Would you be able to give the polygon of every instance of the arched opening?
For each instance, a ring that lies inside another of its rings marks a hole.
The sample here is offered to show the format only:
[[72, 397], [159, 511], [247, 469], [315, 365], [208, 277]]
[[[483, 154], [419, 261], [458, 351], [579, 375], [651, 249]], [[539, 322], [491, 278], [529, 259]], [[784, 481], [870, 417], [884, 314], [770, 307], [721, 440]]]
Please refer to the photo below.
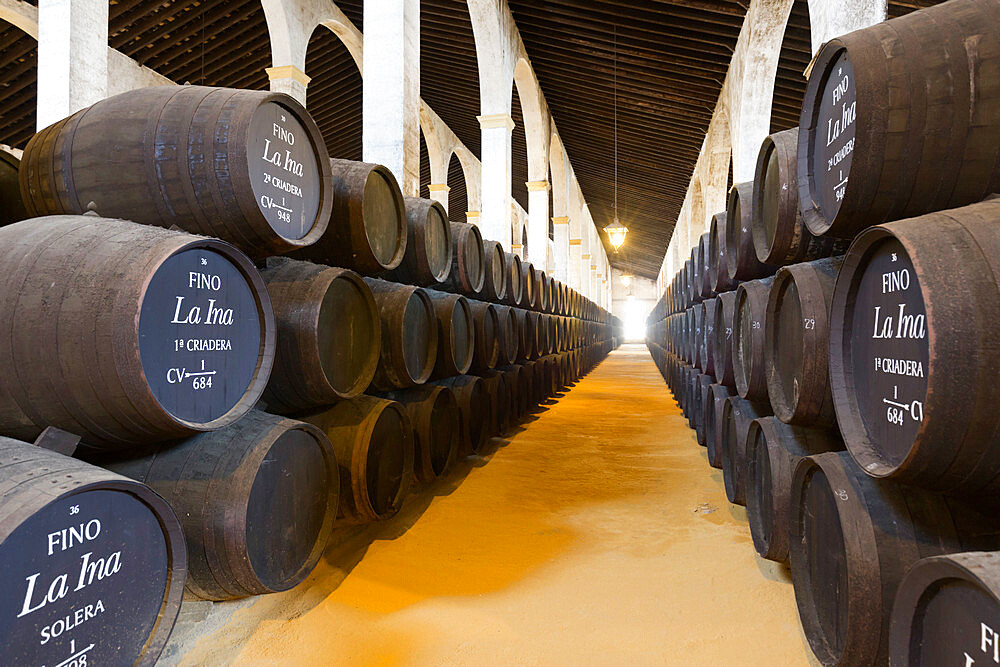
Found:
[[354, 160], [362, 160], [363, 150], [362, 138], [363, 122], [362, 97], [362, 77], [355, 62], [347, 48], [339, 38], [325, 26], [318, 26], [310, 38], [306, 56], [306, 74], [311, 77], [307, 93], [307, 107], [319, 127], [331, 157]]
[[432, 183], [429, 155], [422, 127], [419, 133], [419, 181], [418, 196], [424, 198], [429, 198], [430, 195], [428, 186]]
[[457, 155], [452, 153], [449, 160], [447, 176], [447, 184], [449, 188], [449, 219], [454, 222], [466, 222], [466, 213], [468, 209], [468, 195], [464, 171]]
[[805, 72], [812, 57], [809, 14], [807, 0], [794, 0], [786, 27], [781, 45], [772, 100], [770, 128], [769, 133], [774, 133], [792, 128], [799, 124], [799, 117], [807, 80]]
[[526, 182], [528, 182], [528, 158], [524, 119], [520, 100], [518, 93], [517, 86], [512, 83], [511, 117], [514, 123], [511, 141], [511, 193], [514, 200], [526, 211], [528, 210], [528, 198]]
[[4, 22], [0, 22], [0, 99], [0, 143], [7, 144], [21, 149], [35, 132], [37, 100], [37, 41], [14, 25]]
[[[522, 226], [521, 229], [521, 258], [524, 259], [528, 257], [528, 238], [526, 226]], [[544, 267], [536, 267], [535, 266], [536, 270]]]

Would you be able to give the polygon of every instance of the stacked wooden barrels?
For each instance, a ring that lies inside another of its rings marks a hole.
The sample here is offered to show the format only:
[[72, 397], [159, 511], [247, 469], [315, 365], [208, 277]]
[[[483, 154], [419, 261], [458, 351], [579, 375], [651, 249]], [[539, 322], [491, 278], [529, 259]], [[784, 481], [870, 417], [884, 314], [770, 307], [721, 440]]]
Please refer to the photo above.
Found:
[[[991, 196], [1000, 184], [1000, 126], [988, 110], [1000, 93], [994, 62], [1000, 50], [1000, 33], [986, 29], [1000, 19], [996, 3], [955, 0], [840, 37], [824, 45], [812, 66], [799, 127], [772, 135], [762, 141], [753, 182], [733, 186], [727, 213], [714, 217], [710, 231], [670, 282], [649, 319], [648, 347], [696, 432], [692, 439], [707, 444], [709, 464], [723, 467], [726, 492], [732, 503], [745, 504], [754, 544], [761, 557], [790, 564], [800, 618], [810, 646], [821, 664], [929, 664], [996, 662], [1000, 651], [1000, 523], [991, 509], [1000, 490], [1000, 419], [996, 410], [1000, 364], [1000, 199]], [[697, 309], [716, 300], [714, 356], [710, 367], [697, 343], [707, 320]]]
[[[387, 520], [397, 514], [416, 483], [430, 483], [448, 474], [468, 455], [487, 455], [491, 438], [503, 435], [531, 409], [576, 382], [615, 347], [620, 323], [596, 304], [482, 236], [472, 224], [451, 223], [439, 202], [403, 196], [392, 172], [380, 165], [330, 158], [315, 122], [298, 102], [284, 94], [191, 86], [138, 89], [97, 103], [37, 133], [21, 156], [0, 149], [0, 285], [3, 328], [0, 362], [0, 492], [15, 510], [0, 522], [0, 552], [13, 612], [0, 625], [6, 663], [154, 663], [176, 621], [181, 593], [212, 601], [287, 590], [310, 575], [339, 526]], [[69, 576], [81, 584], [68, 594]]]

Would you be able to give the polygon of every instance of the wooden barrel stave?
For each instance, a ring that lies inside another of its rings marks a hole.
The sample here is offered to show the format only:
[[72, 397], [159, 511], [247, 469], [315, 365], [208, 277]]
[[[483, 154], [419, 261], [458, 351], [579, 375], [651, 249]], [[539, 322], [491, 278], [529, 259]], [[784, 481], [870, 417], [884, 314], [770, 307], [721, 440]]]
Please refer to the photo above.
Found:
[[380, 359], [371, 386], [380, 391], [416, 386], [428, 381], [435, 366], [438, 344], [438, 326], [433, 304], [426, 291], [418, 287], [393, 283], [378, 279], [364, 278], [378, 306], [382, 334]]
[[747, 436], [752, 423], [755, 419], [771, 415], [770, 406], [765, 402], [754, 402], [732, 395], [724, 402], [719, 437], [721, 444], [721, 464], [727, 498], [733, 503], [742, 506], [746, 505]]

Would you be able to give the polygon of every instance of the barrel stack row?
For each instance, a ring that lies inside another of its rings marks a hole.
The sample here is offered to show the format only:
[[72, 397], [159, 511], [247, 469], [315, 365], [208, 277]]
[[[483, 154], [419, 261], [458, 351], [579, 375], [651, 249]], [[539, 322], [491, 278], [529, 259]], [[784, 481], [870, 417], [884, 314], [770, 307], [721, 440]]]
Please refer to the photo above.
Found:
[[[729, 501], [745, 506], [755, 548], [761, 557], [790, 564], [801, 623], [817, 660], [827, 665], [930, 665], [996, 663], [1000, 637], [1000, 525], [995, 505], [1000, 491], [1000, 416], [997, 411], [1000, 364], [1000, 199], [990, 195], [1000, 189], [1000, 122], [990, 110], [1000, 94], [1000, 34], [985, 28], [1000, 19], [1000, 5], [972, 0], [955, 0], [831, 40], [821, 49], [811, 71], [798, 128], [768, 136], [760, 148], [754, 181], [733, 186], [726, 213], [718, 214], [649, 317], [647, 346], [714, 467], [721, 467]], [[954, 46], [975, 43], [974, 51]]]
[[191, 86], [140, 89], [106, 99], [37, 133], [20, 156], [4, 150], [0, 168], [4, 226], [0, 226], [0, 312], [5, 323], [0, 349], [0, 503], [17, 509], [0, 517], [0, 561], [13, 612], [0, 621], [4, 663], [155, 662], [172, 629], [183, 594], [220, 601], [292, 588], [311, 572], [338, 526], [384, 520], [396, 514], [414, 483], [432, 482], [452, 470], [459, 457], [487, 453], [486, 444], [537, 405], [577, 380], [614, 348], [620, 323], [586, 298], [482, 236], [474, 225], [449, 223], [440, 203], [403, 196], [392, 174], [383, 166], [330, 158], [314, 121], [295, 100], [282, 94]]

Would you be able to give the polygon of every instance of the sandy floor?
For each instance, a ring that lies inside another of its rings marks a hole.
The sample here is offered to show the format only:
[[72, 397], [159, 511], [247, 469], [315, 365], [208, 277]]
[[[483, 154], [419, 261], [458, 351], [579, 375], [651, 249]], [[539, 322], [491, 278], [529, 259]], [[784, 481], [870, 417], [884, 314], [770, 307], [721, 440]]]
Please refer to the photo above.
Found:
[[448, 481], [414, 495], [399, 517], [385, 524], [341, 535], [309, 579], [293, 591], [234, 603], [188, 605], [162, 663], [190, 665], [442, 665], [580, 665], [807, 665], [813, 661], [799, 626], [788, 570], [755, 556], [744, 510], [727, 504], [720, 473], [710, 468], [644, 347], [624, 346], [559, 400], [528, 420], [487, 459], [465, 462]]

